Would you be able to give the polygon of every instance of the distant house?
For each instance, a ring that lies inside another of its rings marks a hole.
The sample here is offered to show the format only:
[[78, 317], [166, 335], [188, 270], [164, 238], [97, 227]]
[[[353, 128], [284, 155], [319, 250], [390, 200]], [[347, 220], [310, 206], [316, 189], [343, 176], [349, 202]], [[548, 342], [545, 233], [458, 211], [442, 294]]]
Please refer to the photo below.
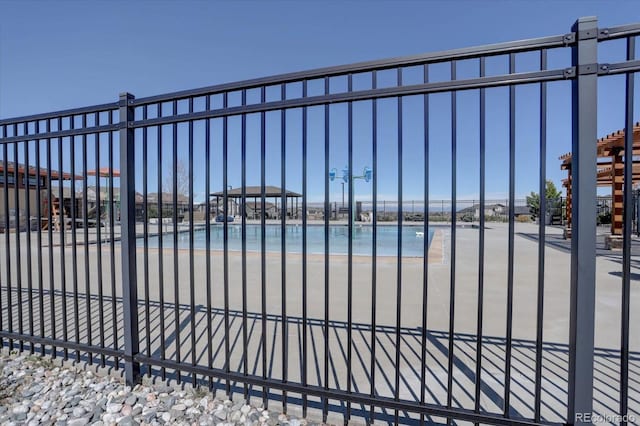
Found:
[[[173, 193], [167, 192], [162, 192], [160, 195], [162, 204], [173, 204], [174, 198]], [[188, 196], [181, 194], [177, 194], [176, 198], [178, 206], [186, 206], [188, 209], [189, 201]], [[147, 198], [147, 202], [150, 204], [158, 202], [158, 192], [151, 192], [153, 193], [148, 193]]]
[[[163, 213], [162, 214], [164, 220], [171, 219], [173, 214], [174, 194], [169, 192], [163, 192], [159, 194], [157, 192], [147, 193], [147, 206], [149, 213], [149, 217], [153, 218], [157, 217], [158, 205], [159, 201], [162, 206]], [[178, 216], [178, 221], [182, 221], [188, 213], [190, 205], [189, 201], [189, 197], [183, 194], [177, 194], [175, 198], [176, 206], [176, 213]], [[140, 214], [135, 214], [139, 218], [144, 215], [143, 195], [140, 195], [140, 205], [136, 204], [136, 208], [140, 207]]]
[[[119, 220], [120, 214], [120, 187], [113, 187], [112, 192], [108, 186], [104, 185], [99, 187], [99, 194], [97, 186], [88, 186], [86, 193], [82, 190], [76, 192], [76, 207], [78, 212], [84, 212], [84, 199], [86, 195], [87, 207], [87, 216], [94, 219], [98, 211], [97, 207], [99, 202], [100, 207], [99, 210], [100, 214], [104, 219], [109, 213], [109, 208], [113, 208], [115, 220]], [[135, 194], [136, 218], [142, 217], [143, 213], [143, 195], [137, 192]], [[78, 216], [83, 217], [83, 214]]]
[[[508, 210], [507, 206], [498, 203], [498, 204], [489, 205], [485, 206], [485, 216], [500, 216], [508, 214]], [[476, 213], [475, 216], [478, 217], [480, 216], [480, 212], [479, 205]]]
[[[484, 212], [485, 217], [504, 216], [508, 214], [508, 209], [505, 205], [497, 203], [498, 204], [485, 205]], [[473, 206], [462, 209], [458, 211], [458, 215], [473, 215], [474, 219], [479, 219], [481, 209], [479, 204], [474, 204]]]
[[529, 206], [514, 206], [514, 217], [525, 216], [530, 216], [531, 214]]

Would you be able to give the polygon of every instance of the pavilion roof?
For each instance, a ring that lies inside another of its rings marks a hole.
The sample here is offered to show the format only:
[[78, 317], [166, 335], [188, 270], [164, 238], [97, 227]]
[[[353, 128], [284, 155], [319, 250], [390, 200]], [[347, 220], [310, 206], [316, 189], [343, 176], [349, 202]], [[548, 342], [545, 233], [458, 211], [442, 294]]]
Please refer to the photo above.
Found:
[[[610, 164], [612, 163], [606, 163], [597, 168], [597, 186], [604, 186], [611, 185], [613, 181], [613, 168]], [[640, 160], [634, 160], [632, 167], [632, 183], [640, 183]], [[569, 178], [562, 179], [562, 184], [566, 187], [569, 183]]]
[[[612, 177], [613, 167], [609, 166], [605, 166], [607, 167], [598, 168], [598, 172], [597, 175], [599, 184], [601, 181], [605, 181], [608, 183], [612, 183]], [[640, 161], [636, 160], [632, 166], [632, 182], [640, 181]]]
[[[597, 157], [606, 157], [611, 156], [614, 150], [623, 150], [625, 142], [625, 130], [622, 129], [605, 136], [597, 140]], [[637, 122], [633, 127], [633, 155], [640, 155], [640, 122]], [[560, 156], [559, 159], [562, 160], [561, 169], [569, 169], [572, 159], [572, 153], [570, 152]]]
[[[262, 195], [261, 186], [246, 186], [245, 190], [247, 198], [260, 198]], [[265, 186], [265, 197], [272, 198], [281, 197], [282, 193], [282, 189], [275, 186]], [[242, 194], [242, 187], [230, 189], [227, 192], [228, 198], [241, 198]], [[302, 195], [292, 191], [286, 190], [286, 198], [295, 198], [302, 197]], [[210, 196], [215, 197], [224, 197], [224, 191], [218, 191], [220, 192], [211, 193]]]

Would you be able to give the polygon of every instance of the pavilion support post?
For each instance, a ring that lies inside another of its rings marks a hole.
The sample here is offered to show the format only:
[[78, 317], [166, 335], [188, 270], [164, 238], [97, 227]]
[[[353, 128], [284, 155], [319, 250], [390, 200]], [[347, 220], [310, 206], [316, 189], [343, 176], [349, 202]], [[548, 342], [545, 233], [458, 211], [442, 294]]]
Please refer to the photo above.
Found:
[[624, 222], [623, 218], [624, 202], [623, 190], [624, 184], [624, 163], [622, 153], [622, 149], [614, 149], [611, 153], [611, 187], [612, 199], [610, 211], [611, 217], [611, 233], [605, 237], [605, 249], [612, 250], [621, 250], [623, 245], [623, 226]]
[[624, 164], [621, 150], [615, 150], [612, 154], [612, 195], [611, 218], [611, 235], [622, 235], [623, 223], [623, 212], [624, 204], [623, 195], [624, 173]]
[[572, 187], [571, 172], [571, 168], [568, 168], [568, 178], [566, 184], [566, 203], [565, 207], [566, 213], [566, 222], [564, 232], [564, 239], [571, 239], [572, 208]]

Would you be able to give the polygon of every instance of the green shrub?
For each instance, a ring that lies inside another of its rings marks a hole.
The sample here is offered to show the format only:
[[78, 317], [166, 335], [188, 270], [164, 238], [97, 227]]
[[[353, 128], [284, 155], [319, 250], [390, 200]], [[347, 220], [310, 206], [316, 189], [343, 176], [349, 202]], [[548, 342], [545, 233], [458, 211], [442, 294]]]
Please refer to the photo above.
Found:
[[611, 214], [610, 212], [606, 212], [608, 213], [599, 214], [597, 218], [597, 224], [611, 224]]

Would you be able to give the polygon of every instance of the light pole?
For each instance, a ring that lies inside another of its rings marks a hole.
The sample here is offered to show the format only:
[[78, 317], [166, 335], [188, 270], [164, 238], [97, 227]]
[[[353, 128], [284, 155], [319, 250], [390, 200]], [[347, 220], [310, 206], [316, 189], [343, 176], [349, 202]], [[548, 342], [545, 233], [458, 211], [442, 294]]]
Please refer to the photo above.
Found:
[[[331, 181], [334, 181], [336, 177], [342, 178], [343, 192], [343, 207], [344, 205], [344, 183], [349, 183], [349, 199], [352, 204], [355, 200], [354, 199], [354, 181], [357, 179], [363, 179], [368, 183], [372, 178], [372, 170], [369, 166], [364, 167], [362, 175], [356, 176], [351, 174], [347, 166], [342, 170], [342, 176], [337, 176], [337, 169], [335, 168], [331, 169], [329, 173], [329, 177]], [[350, 220], [355, 223], [355, 210], [352, 206], [352, 214]]]

